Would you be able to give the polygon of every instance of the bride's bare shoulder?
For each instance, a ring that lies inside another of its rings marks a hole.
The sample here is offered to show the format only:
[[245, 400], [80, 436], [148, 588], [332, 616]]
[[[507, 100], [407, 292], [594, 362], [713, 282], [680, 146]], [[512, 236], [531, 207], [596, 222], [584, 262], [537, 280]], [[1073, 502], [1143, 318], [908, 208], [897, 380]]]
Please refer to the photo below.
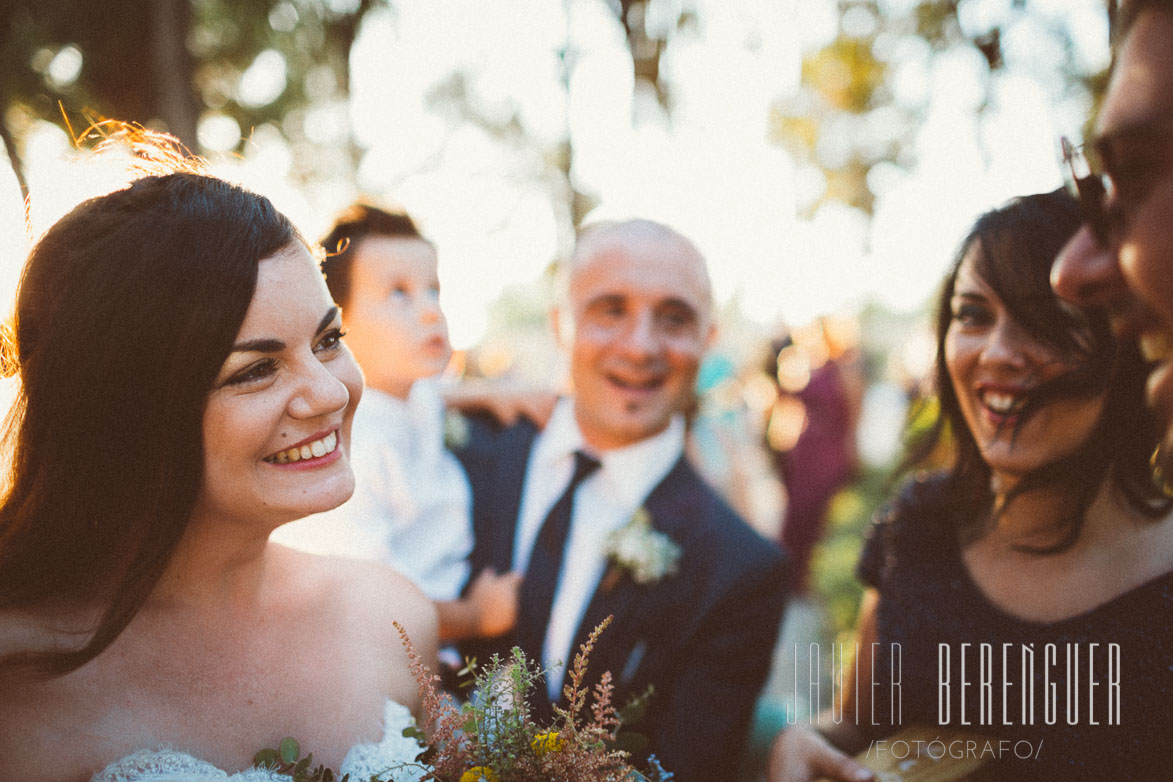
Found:
[[418, 685], [410, 670], [410, 661], [399, 628], [403, 629], [420, 659], [434, 670], [438, 636], [438, 622], [434, 605], [412, 582], [385, 565], [311, 554], [287, 549], [278, 553], [283, 562], [283, 568], [297, 584], [284, 592], [296, 603], [282, 606], [291, 616], [305, 617], [305, 630], [320, 638], [328, 638], [333, 659], [347, 660], [351, 678], [366, 676], [389, 697], [415, 711], [419, 707]]
[[307, 553], [278, 546], [277, 554], [287, 575], [297, 585], [287, 594], [300, 595], [341, 620], [397, 635], [393, 622], [403, 625], [413, 637], [427, 638], [435, 636], [437, 625], [434, 605], [411, 581], [388, 566], [377, 563]]

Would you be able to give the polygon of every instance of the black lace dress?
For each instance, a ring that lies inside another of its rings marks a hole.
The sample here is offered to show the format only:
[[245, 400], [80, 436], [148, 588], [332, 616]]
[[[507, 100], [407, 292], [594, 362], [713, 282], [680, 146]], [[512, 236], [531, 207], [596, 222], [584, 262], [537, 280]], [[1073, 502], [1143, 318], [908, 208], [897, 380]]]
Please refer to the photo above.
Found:
[[874, 717], [860, 726], [872, 739], [891, 734], [898, 726], [920, 723], [988, 734], [990, 743], [976, 747], [988, 758], [1000, 758], [981, 778], [1004, 780], [1173, 780], [1173, 570], [1079, 616], [1055, 622], [1024, 621], [991, 604], [969, 576], [962, 559], [951, 506], [940, 477], [922, 477], [906, 485], [895, 501], [873, 519], [858, 568], [860, 580], [879, 591], [873, 677]]

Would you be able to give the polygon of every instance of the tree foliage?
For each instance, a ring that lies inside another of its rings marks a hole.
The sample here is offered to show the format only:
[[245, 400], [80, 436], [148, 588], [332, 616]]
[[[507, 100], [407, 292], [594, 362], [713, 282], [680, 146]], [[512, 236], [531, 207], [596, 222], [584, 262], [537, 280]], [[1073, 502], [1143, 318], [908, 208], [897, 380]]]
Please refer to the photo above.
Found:
[[[787, 148], [799, 163], [816, 169], [827, 183], [822, 195], [809, 204], [810, 213], [829, 201], [839, 201], [871, 214], [876, 196], [868, 176], [877, 164], [890, 163], [905, 167], [912, 165], [913, 136], [927, 107], [894, 102], [893, 79], [909, 41], [924, 42], [935, 55], [970, 47], [981, 54], [992, 80], [1005, 68], [1004, 35], [1028, 18], [1037, 0], [1009, 0], [997, 15], [986, 14], [984, 23], [962, 24], [965, 13], [985, 0], [921, 0], [904, 4], [905, 11], [895, 10], [902, 4], [872, 0], [838, 0], [839, 26], [833, 41], [804, 55], [800, 94], [779, 102], [771, 119], [772, 137]], [[1103, 91], [1104, 74], [1083, 74], [1075, 60], [1071, 31], [1061, 23], [1044, 24], [1046, 36], [1065, 54], [1059, 68], [1068, 87], [1095, 97]], [[881, 122], [872, 122], [885, 112]]]
[[[93, 117], [112, 117], [170, 131], [195, 151], [199, 149], [197, 129], [200, 118], [211, 111], [234, 120], [247, 138], [249, 130], [266, 123], [279, 123], [315, 101], [347, 93], [349, 52], [362, 17], [379, 0], [110, 0], [98, 3], [57, 0], [17, 3], [7, 0], [0, 8], [0, 126], [10, 159], [20, 178], [21, 140], [32, 121], [43, 120], [60, 123]], [[267, 69], [268, 89], [248, 89], [247, 76], [251, 68]], [[281, 128], [294, 141], [305, 130], [287, 122]]]
[[[110, 116], [170, 131], [197, 151], [199, 119], [213, 114], [233, 120], [246, 139], [252, 129], [271, 123], [294, 145], [313, 135], [308, 108], [318, 103], [346, 99], [349, 56], [365, 12], [391, 0], [108, 0], [102, 3], [71, 0], [0, 1], [0, 134], [19, 177], [22, 139], [32, 122]], [[910, 164], [911, 141], [924, 108], [894, 103], [893, 84], [904, 41], [917, 40], [938, 54], [961, 48], [976, 48], [994, 75], [1005, 66], [1003, 51], [1007, 34], [1040, 4], [1039, 0], [1008, 0], [991, 16], [987, 0], [825, 0], [837, 4], [839, 27], [834, 39], [803, 55], [800, 93], [780, 99], [769, 118], [771, 137], [826, 183], [821, 196], [807, 206], [810, 212], [829, 201], [839, 201], [870, 213], [876, 196], [868, 176], [878, 163]], [[670, 115], [673, 85], [665, 78], [660, 64], [675, 35], [714, 7], [666, 0], [605, 0], [624, 28], [637, 89], [649, 88]], [[1094, 94], [1102, 88], [1102, 75], [1080, 73], [1071, 56], [1070, 31], [1053, 24], [1046, 33], [1068, 53], [1062, 69], [1073, 88]], [[976, 30], [962, 23], [967, 10], [987, 8]], [[574, 150], [564, 150], [566, 167]], [[352, 164], [359, 154], [350, 146]]]

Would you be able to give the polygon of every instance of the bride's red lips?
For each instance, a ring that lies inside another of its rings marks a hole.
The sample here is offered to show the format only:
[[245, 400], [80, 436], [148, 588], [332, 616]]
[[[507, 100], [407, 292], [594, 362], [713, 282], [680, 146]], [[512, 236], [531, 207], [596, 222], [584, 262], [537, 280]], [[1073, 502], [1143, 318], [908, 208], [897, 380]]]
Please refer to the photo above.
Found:
[[277, 453], [302, 446], [323, 439], [333, 433], [339, 432], [340, 427], [335, 427], [319, 432], [304, 439], [281, 448]]

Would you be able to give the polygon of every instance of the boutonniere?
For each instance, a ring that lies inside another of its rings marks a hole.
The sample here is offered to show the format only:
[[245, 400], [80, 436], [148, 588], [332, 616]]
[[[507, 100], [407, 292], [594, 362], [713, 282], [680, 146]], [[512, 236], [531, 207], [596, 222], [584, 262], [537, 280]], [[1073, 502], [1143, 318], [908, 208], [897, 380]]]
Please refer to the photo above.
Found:
[[469, 442], [470, 433], [468, 421], [459, 411], [448, 408], [445, 412], [443, 437], [444, 445], [450, 450], [459, 450], [464, 448]]
[[651, 584], [677, 572], [682, 550], [669, 536], [653, 528], [650, 512], [641, 507], [627, 524], [609, 534], [606, 540], [605, 553], [612, 566], [613, 579], [618, 577], [620, 571], [626, 571], [636, 584]]

